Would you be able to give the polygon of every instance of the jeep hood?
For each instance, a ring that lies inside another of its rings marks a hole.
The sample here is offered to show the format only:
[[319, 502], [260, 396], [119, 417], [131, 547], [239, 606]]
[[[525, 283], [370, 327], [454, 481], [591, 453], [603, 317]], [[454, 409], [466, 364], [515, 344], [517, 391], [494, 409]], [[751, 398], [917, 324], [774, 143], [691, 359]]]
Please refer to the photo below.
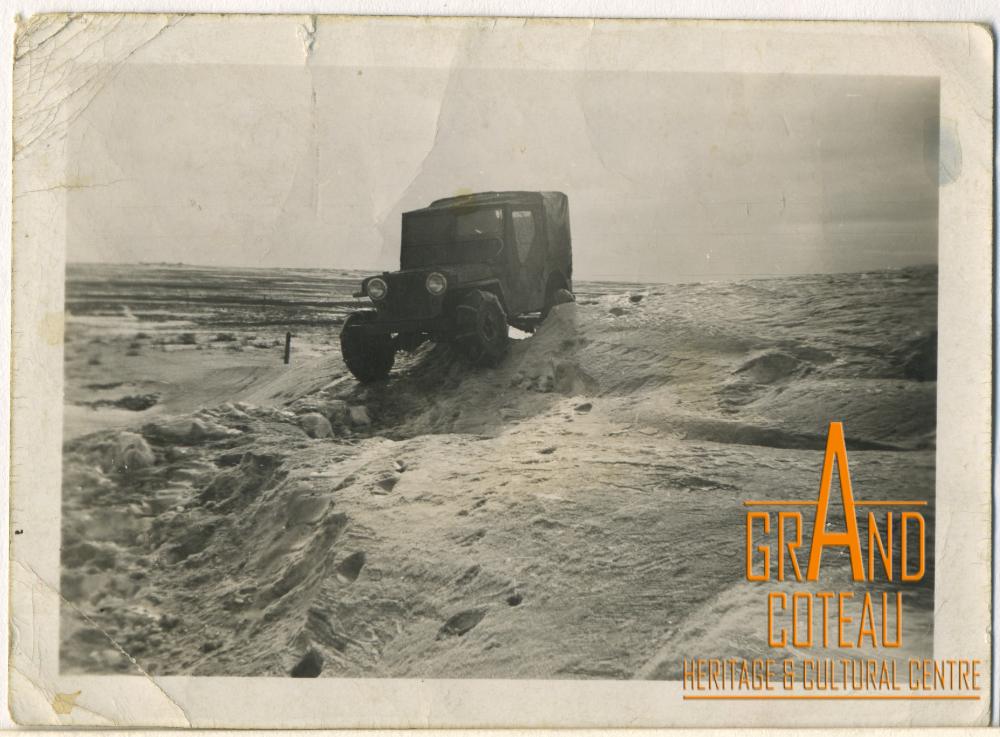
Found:
[[472, 264], [445, 264], [401, 270], [392, 273], [401, 275], [414, 274], [429, 274], [433, 272], [439, 272], [445, 275], [449, 283], [449, 288], [453, 286], [480, 281], [494, 277], [495, 273], [493, 266], [486, 263], [476, 263]]

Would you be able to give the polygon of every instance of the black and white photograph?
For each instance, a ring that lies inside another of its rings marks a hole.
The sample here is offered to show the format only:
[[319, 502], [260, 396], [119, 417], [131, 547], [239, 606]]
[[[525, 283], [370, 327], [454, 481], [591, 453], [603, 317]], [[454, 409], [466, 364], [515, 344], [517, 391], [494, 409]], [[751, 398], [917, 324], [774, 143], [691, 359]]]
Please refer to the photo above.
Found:
[[[60, 679], [91, 676], [665, 682], [700, 693], [708, 669], [718, 667], [725, 699], [741, 689], [735, 668], [772, 662], [803, 676], [796, 688], [876, 690], [914, 682], [913, 662], [944, 680], [941, 647], [940, 583], [941, 527], [941, 483], [939, 414], [961, 406], [940, 391], [941, 351], [968, 339], [942, 318], [944, 191], [979, 161], [946, 105], [940, 74], [846, 73], [832, 69], [647, 68], [632, 42], [646, 30], [613, 26], [584, 40], [570, 21], [544, 21], [545, 44], [507, 20], [284, 17], [282, 40], [300, 63], [269, 63], [272, 48], [189, 61], [171, 39], [187, 32], [202, 43], [228, 23], [254, 27], [257, 16], [35, 16], [19, 29], [16, 66], [15, 159], [41, 160], [54, 136], [64, 152], [59, 191], [65, 254], [40, 271], [59, 284], [62, 312], [37, 331], [60, 355], [52, 396], [58, 427], [58, 672]], [[107, 55], [58, 106], [38, 85], [53, 48], [76, 60], [97, 42]], [[405, 63], [378, 52], [410, 37], [432, 57]], [[680, 58], [719, 39], [687, 30]], [[989, 666], [970, 661], [947, 667], [988, 683]], [[580, 63], [538, 64], [564, 41]], [[978, 689], [955, 679], [947, 698], [979, 700]], [[14, 207], [47, 188], [26, 179]], [[81, 696], [58, 694], [70, 712]]]

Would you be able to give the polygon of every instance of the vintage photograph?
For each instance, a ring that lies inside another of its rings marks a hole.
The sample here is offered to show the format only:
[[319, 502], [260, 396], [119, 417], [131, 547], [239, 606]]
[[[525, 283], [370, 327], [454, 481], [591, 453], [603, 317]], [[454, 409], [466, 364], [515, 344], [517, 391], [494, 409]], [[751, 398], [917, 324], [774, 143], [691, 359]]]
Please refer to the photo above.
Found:
[[[977, 701], [990, 667], [936, 645], [941, 493], [939, 443], [941, 401], [938, 355], [961, 335], [942, 323], [942, 192], [962, 177], [971, 155], [935, 74], [747, 69], [646, 68], [631, 57], [631, 29], [596, 32], [573, 65], [535, 64], [514, 22], [286, 17], [300, 64], [214, 51], [188, 61], [183, 33], [203, 43], [228, 22], [254, 26], [256, 17], [123, 16], [119, 22], [85, 16], [34, 16], [18, 33], [18, 53], [36, 60], [23, 72], [15, 155], [37, 161], [54, 134], [65, 152], [59, 206], [66, 250], [51, 273], [64, 307], [52, 342], [59, 351], [58, 578], [58, 676], [222, 677], [673, 682], [690, 698], [725, 698], [786, 675], [785, 689], [931, 689]], [[127, 32], [134, 37], [91, 71], [69, 110], [45, 119], [52, 100], [36, 88], [45, 45], [113, 44]], [[373, 53], [408, 34], [455, 56], [405, 64]], [[551, 48], [574, 28], [572, 21], [552, 21]]]
[[[737, 535], [744, 498], [815, 497], [828, 422], [843, 420], [858, 491], [934, 500], [938, 111], [936, 79], [451, 70], [443, 109], [421, 109], [417, 93], [428, 73], [419, 69], [272, 70], [248, 66], [174, 68], [127, 65], [68, 129], [73, 176], [91, 183], [68, 194], [60, 666], [68, 671], [232, 675], [679, 679], [683, 654], [755, 655], [767, 650]], [[910, 604], [911, 651], [929, 655], [933, 628], [933, 571]]]

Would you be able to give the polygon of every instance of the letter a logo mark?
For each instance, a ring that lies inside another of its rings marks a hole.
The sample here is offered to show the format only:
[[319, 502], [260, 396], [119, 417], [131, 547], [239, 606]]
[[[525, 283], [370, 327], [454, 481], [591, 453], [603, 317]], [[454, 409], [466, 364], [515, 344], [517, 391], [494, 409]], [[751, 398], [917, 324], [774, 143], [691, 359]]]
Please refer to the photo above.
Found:
[[[865, 580], [854, 502], [849, 472], [842, 422], [830, 422], [828, 437], [823, 468], [806, 580], [814, 581], [818, 580], [822, 553], [824, 546], [841, 546], [849, 549], [853, 580], [857, 581]], [[831, 533], [825, 530], [830, 498], [830, 490], [835, 462], [838, 469], [846, 528], [844, 532]]]

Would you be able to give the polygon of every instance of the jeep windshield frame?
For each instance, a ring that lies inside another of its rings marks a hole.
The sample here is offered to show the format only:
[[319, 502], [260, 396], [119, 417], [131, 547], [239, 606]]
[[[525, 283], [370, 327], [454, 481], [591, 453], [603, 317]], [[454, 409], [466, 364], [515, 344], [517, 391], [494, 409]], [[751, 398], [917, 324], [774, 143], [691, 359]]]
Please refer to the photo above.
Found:
[[493, 204], [460, 208], [430, 209], [403, 214], [400, 259], [402, 269], [406, 269], [440, 265], [489, 262], [496, 259], [503, 250], [506, 218], [506, 206]]

